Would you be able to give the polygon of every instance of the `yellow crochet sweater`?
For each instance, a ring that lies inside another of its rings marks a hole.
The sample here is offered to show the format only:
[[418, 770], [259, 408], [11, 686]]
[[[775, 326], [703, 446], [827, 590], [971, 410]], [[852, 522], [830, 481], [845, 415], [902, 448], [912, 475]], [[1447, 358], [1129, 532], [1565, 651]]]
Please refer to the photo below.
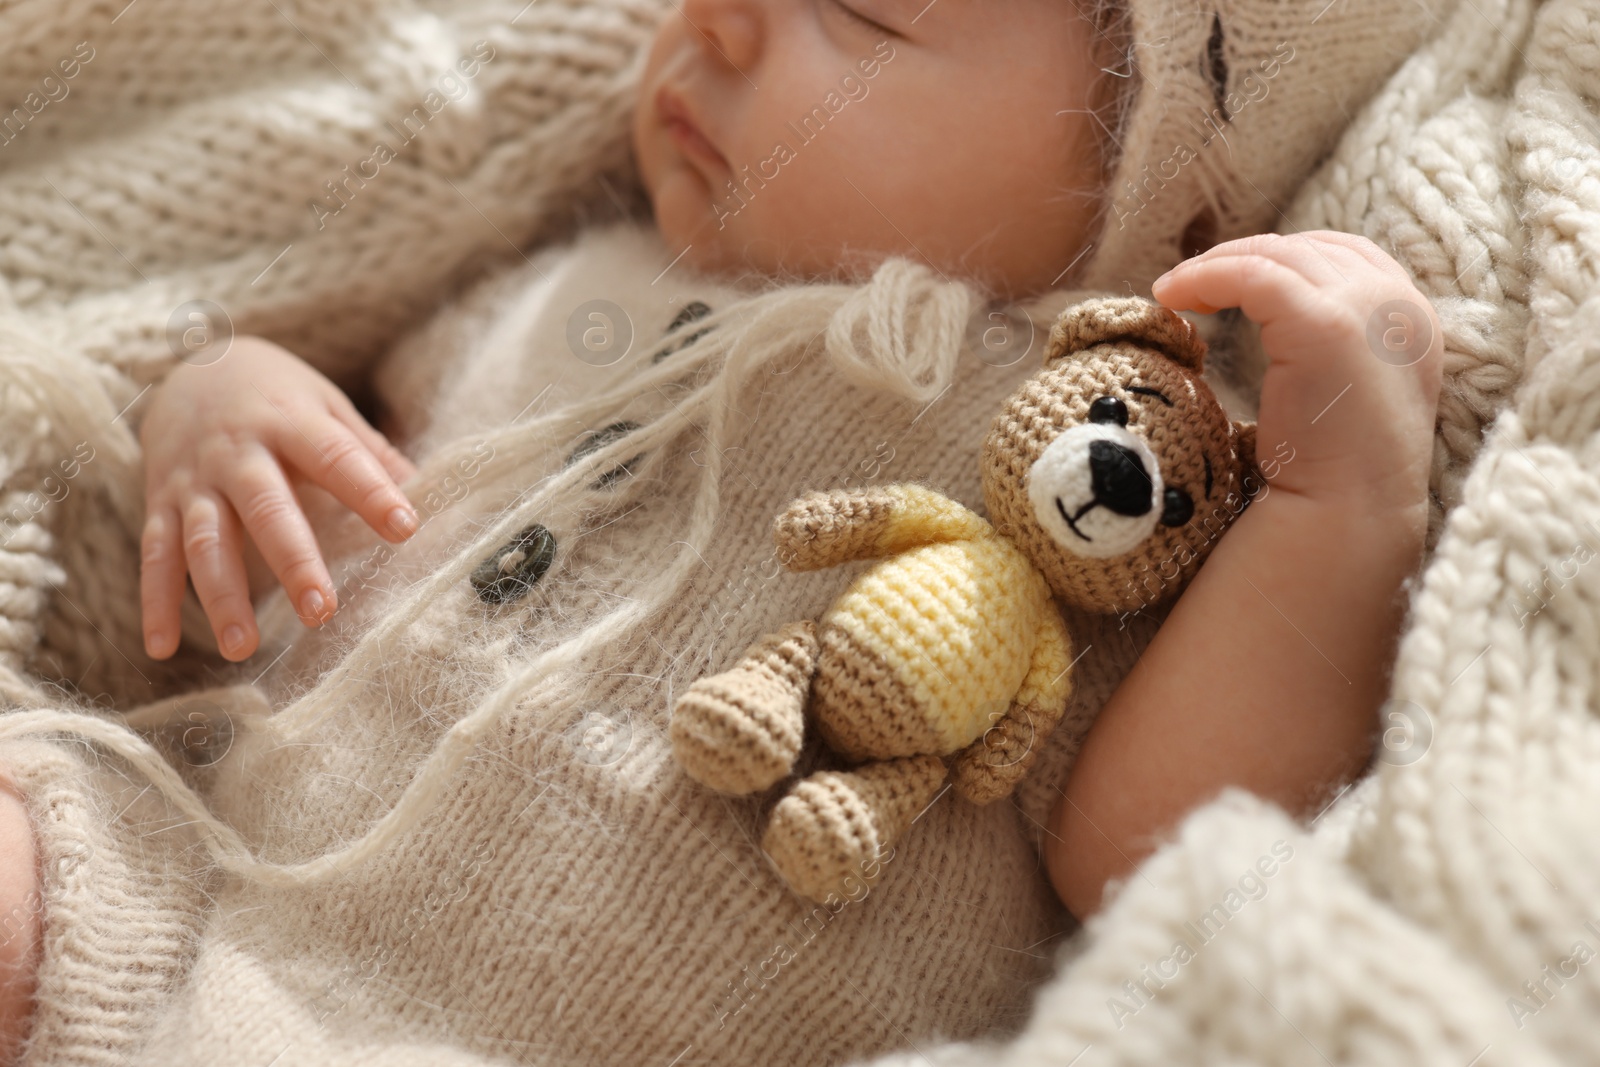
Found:
[[841, 627], [892, 665], [903, 688], [913, 694], [942, 742], [941, 754], [957, 751], [981, 736], [1017, 697], [1038, 700], [1048, 688], [1064, 701], [1067, 692], [1066, 669], [1072, 658], [1072, 645], [1045, 580], [1027, 557], [978, 515], [961, 504], [923, 486], [902, 483], [887, 490], [899, 500], [873, 554], [892, 557], [857, 577], [820, 621]]

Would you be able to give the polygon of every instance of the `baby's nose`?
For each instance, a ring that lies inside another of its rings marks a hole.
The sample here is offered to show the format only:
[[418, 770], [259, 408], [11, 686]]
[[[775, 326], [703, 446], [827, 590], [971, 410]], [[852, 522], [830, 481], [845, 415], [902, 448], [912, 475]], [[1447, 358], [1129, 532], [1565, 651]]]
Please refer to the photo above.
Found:
[[1151, 480], [1139, 455], [1130, 448], [1109, 440], [1095, 440], [1089, 444], [1091, 481], [1096, 501], [1117, 514], [1133, 517], [1142, 516], [1152, 509]]
[[764, 30], [763, 5], [752, 0], [683, 0], [678, 9], [698, 34], [694, 34], [705, 47], [711, 61], [722, 60], [747, 77], [759, 58]]

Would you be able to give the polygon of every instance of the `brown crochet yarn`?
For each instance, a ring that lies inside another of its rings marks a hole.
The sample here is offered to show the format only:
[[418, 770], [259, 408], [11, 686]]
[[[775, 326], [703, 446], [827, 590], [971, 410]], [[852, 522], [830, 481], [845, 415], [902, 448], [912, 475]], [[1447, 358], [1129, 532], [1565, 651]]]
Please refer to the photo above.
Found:
[[821, 771], [803, 781], [775, 807], [761, 845], [788, 882], [801, 895], [820, 902], [833, 893], [847, 898], [856, 895], [857, 886], [871, 886], [882, 863], [911, 821], [935, 798], [946, 775], [944, 763], [934, 756], [921, 756], [864, 765], [861, 769], [845, 772]]
[[[1077, 607], [1096, 612], [1130, 612], [1170, 599], [1182, 592], [1219, 536], [1266, 483], [1255, 467], [1255, 424], [1230, 422], [1201, 373], [1206, 348], [1190, 324], [1176, 313], [1145, 300], [1128, 298], [1084, 302], [1065, 312], [1052, 329], [1043, 369], [1023, 385], [993, 422], [983, 450], [985, 500], [991, 521], [1036, 561], [1058, 598]], [[1192, 498], [1193, 519], [1175, 526], [1158, 525], [1139, 551], [1085, 567], [1083, 557], [1061, 552], [1024, 495], [1014, 490], [1063, 428], [1088, 422], [1091, 405], [1100, 397], [1120, 397], [1127, 410], [1127, 429], [1145, 441], [1159, 461], [1164, 484], [1179, 487]]]
[[676, 759], [697, 781], [724, 793], [745, 794], [770, 787], [789, 773], [803, 745], [803, 713], [806, 693], [817, 658], [817, 641], [812, 623], [808, 620], [789, 624], [752, 645], [733, 668], [700, 681], [678, 701], [683, 713], [673, 715], [668, 731]]

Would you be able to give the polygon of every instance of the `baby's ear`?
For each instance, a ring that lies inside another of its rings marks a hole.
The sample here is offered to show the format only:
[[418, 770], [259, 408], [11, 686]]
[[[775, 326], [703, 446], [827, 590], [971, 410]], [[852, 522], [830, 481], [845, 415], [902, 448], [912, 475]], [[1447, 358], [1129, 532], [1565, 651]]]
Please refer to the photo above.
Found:
[[1175, 362], [1197, 374], [1202, 370], [1207, 347], [1191, 323], [1173, 311], [1149, 300], [1137, 297], [1109, 297], [1086, 300], [1065, 309], [1052, 328], [1044, 362], [1072, 354], [1097, 344], [1124, 341], [1158, 349]]

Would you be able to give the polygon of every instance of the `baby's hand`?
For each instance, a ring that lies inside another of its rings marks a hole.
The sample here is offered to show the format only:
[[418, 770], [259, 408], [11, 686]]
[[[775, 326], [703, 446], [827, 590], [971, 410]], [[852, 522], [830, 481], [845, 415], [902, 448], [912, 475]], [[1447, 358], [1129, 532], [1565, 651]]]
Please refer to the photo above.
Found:
[[1052, 880], [1069, 909], [1081, 920], [1100, 906], [1107, 881], [1124, 877], [1194, 808], [1230, 785], [1240, 787], [1307, 818], [1368, 763], [1405, 605], [1398, 593], [1420, 558], [1426, 529], [1428, 473], [1443, 348], [1439, 319], [1399, 265], [1363, 237], [1317, 232], [1230, 241], [1176, 267], [1153, 286], [1158, 299], [1170, 308], [1209, 311], [1235, 305], [1259, 325], [1270, 362], [1263, 384], [1256, 444], [1273, 489], [1235, 521], [1089, 729], [1057, 807], [1047, 855]]
[[155, 659], [170, 657], [178, 645], [180, 608], [188, 572], [226, 658], [240, 661], [254, 652], [259, 641], [242, 553], [245, 528], [307, 626], [320, 625], [336, 608], [334, 589], [313, 533], [290, 482], [290, 472], [325, 489], [390, 541], [404, 541], [419, 526], [416, 512], [396, 483], [416, 473], [412, 464], [370, 425], [338, 387], [292, 353], [259, 338], [239, 337], [221, 360], [205, 366], [179, 365], [156, 390], [140, 428], [146, 466], [146, 520], [142, 537], [141, 582], [146, 651]]
[[1431, 305], [1399, 264], [1368, 239], [1327, 230], [1289, 235], [1265, 235], [1227, 242], [1183, 263], [1156, 281], [1153, 295], [1169, 308], [1207, 312], [1235, 305], [1261, 327], [1262, 344], [1270, 362], [1263, 381], [1257, 437], [1258, 458], [1278, 457], [1268, 468], [1272, 489], [1309, 498], [1352, 515], [1392, 520], [1415, 540], [1425, 532], [1433, 431], [1442, 367], [1442, 327]]

